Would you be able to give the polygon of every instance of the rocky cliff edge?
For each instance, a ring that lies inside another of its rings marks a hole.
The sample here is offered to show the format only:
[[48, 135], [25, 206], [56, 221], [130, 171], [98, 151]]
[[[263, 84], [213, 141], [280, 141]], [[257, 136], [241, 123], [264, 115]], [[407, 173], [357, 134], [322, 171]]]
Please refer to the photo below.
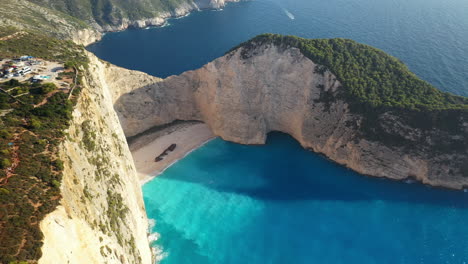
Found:
[[[152, 127], [169, 123], [175, 120], [199, 120], [207, 123], [214, 133], [226, 140], [244, 144], [263, 144], [269, 132], [280, 131], [289, 134], [299, 141], [303, 147], [324, 155], [334, 161], [362, 174], [399, 180], [413, 178], [431, 185], [460, 189], [468, 186], [467, 149], [468, 119], [465, 111], [457, 112], [451, 116], [456, 124], [456, 129], [449, 130], [432, 123], [433, 113], [423, 113], [411, 111], [404, 112], [391, 109], [372, 114], [354, 111], [347, 100], [341, 95], [344, 88], [333, 73], [316, 71], [322, 67], [304, 56], [298, 48], [290, 47], [285, 49], [272, 44], [264, 44], [248, 50], [241, 47], [195, 71], [191, 71], [151, 84], [146, 83], [128, 93], [122, 95], [114, 105], [127, 137], [136, 135]], [[416, 119], [428, 119], [429, 128], [411, 123]]]

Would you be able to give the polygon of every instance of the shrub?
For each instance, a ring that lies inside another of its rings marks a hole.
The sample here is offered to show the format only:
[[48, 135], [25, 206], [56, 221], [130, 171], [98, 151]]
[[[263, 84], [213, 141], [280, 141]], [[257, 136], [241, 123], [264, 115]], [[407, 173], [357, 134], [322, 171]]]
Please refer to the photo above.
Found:
[[35, 129], [39, 129], [42, 125], [41, 121], [36, 117], [32, 117], [34, 118], [31, 118], [30, 123], [30, 128]]
[[13, 136], [9, 133], [9, 131], [5, 129], [1, 129], [0, 132], [0, 137], [4, 139], [9, 139]]
[[72, 68], [76, 66], [76, 62], [72, 61], [68, 61], [66, 62], [65, 62], [64, 66], [67, 70], [68, 69]]
[[21, 84], [20, 83], [18, 80], [14, 79], [11, 79], [5, 83], [6, 85], [11, 87], [15, 87]]
[[62, 161], [57, 159], [58, 160], [53, 161], [52, 164], [55, 168], [58, 171], [62, 171], [64, 168], [63, 162]]
[[40, 88], [41, 95], [42, 94], [47, 94], [57, 89], [56, 85], [53, 83], [44, 83]]
[[10, 160], [6, 158], [5, 158], [1, 160], [0, 163], [0, 168], [3, 169], [10, 167], [12, 164]]

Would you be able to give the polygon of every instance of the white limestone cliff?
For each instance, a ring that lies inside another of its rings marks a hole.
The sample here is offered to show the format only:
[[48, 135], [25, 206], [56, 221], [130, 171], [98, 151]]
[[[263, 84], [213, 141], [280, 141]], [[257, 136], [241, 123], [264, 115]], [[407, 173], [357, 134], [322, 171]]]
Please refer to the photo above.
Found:
[[[61, 188], [62, 197], [60, 205], [55, 211], [45, 217], [40, 226], [44, 236], [43, 255], [39, 262], [44, 264], [59, 263], [119, 263], [152, 264], [152, 257], [147, 234], [148, 223], [143, 201], [141, 188], [129, 149], [119, 121], [113, 109], [115, 90], [107, 85], [106, 78], [112, 76], [104, 71], [105, 66], [94, 55], [89, 54], [91, 60], [89, 73], [86, 77], [79, 101], [73, 113], [73, 121], [68, 131], [67, 139], [61, 145], [60, 156], [64, 163], [64, 170]], [[125, 84], [121, 87], [125, 92]]]
[[[381, 115], [375, 125], [382, 133], [373, 138], [363, 135], [362, 126], [366, 116], [351, 111], [347, 102], [337, 94], [342, 88], [336, 77], [329, 70], [323, 74], [316, 71], [316, 64], [305, 56], [296, 48], [283, 49], [267, 43], [250, 51], [248, 58], [243, 58], [241, 48], [209, 63], [200, 69], [169, 77], [163, 81], [142, 87], [122, 96], [116, 103], [115, 107], [126, 135], [131, 136], [138, 134], [152, 127], [169, 123], [175, 120], [197, 120], [205, 122], [215, 134], [226, 140], [244, 144], [264, 144], [268, 132], [279, 131], [292, 135], [303, 147], [325, 155], [332, 160], [362, 174], [401, 180], [408, 178], [414, 178], [431, 185], [460, 189], [468, 185], [468, 178], [466, 174], [466, 153], [426, 150], [422, 147], [435, 149], [439, 146], [434, 142], [443, 139], [450, 145], [452, 140], [468, 135], [468, 120], [462, 121], [466, 123], [465, 132], [459, 135], [450, 134], [435, 127], [425, 134], [405, 121], [400, 115], [390, 111]], [[384, 134], [410, 140], [415, 147], [391, 146], [383, 139]]]
[[[335, 76], [328, 71], [322, 74], [316, 71], [317, 65], [295, 48], [278, 48], [270, 43], [253, 49], [246, 56], [238, 49], [194, 71], [190, 71], [163, 80], [140, 72], [127, 70], [98, 60], [94, 55], [89, 54], [90, 68], [82, 94], [74, 113], [74, 121], [68, 132], [69, 136], [62, 146], [61, 156], [65, 163], [61, 205], [41, 222], [41, 229], [45, 237], [41, 263], [151, 263], [151, 255], [146, 232], [147, 222], [141, 191], [132, 158], [124, 137], [134, 136], [156, 126], [167, 124], [177, 120], [197, 120], [205, 122], [215, 134], [227, 140], [244, 144], [263, 144], [269, 132], [280, 131], [292, 135], [303, 147], [324, 155], [334, 161], [362, 174], [401, 180], [411, 177], [428, 184], [458, 189], [468, 186], [468, 179], [460, 166], [466, 159], [466, 153], [442, 152], [427, 153], [418, 149], [411, 150], [396, 146], [390, 146], [382, 140], [364, 136], [360, 130], [365, 117], [352, 111], [346, 101], [338, 95], [343, 88]], [[413, 127], [396, 113], [388, 112], [379, 116], [379, 126], [383, 132], [412, 140], [423, 135], [421, 131]], [[451, 140], [468, 135], [468, 121], [464, 119], [464, 135], [445, 134], [435, 127], [427, 139], [430, 146], [432, 138]]]

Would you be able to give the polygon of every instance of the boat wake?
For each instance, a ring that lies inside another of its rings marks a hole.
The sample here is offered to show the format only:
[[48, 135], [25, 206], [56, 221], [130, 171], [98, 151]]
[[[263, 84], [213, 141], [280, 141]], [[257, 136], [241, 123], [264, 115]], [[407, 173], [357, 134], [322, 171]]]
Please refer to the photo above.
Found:
[[296, 19], [295, 18], [295, 16], [290, 12], [286, 9], [283, 8], [283, 10], [288, 17], [292, 20]]

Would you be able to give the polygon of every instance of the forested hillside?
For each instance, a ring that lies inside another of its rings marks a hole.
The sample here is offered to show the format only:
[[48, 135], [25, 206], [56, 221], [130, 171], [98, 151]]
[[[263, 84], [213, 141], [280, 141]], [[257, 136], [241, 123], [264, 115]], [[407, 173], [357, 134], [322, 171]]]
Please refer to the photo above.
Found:
[[60, 11], [64, 13], [89, 23], [95, 22], [100, 25], [116, 25], [124, 19], [134, 20], [157, 17], [162, 12], [171, 12], [181, 4], [186, 2], [191, 3], [191, 0], [27, 0], [36, 4]]
[[381, 107], [400, 109], [427, 110], [448, 110], [463, 109], [468, 110], [468, 98], [454, 95], [443, 92], [417, 77], [414, 73], [410, 72], [406, 65], [397, 59], [378, 49], [346, 39], [305, 39], [293, 36], [284, 36], [273, 34], [264, 34], [256, 37], [251, 40], [240, 45], [240, 47], [244, 47], [243, 53], [247, 57], [251, 48], [267, 43], [273, 43], [283, 48], [292, 47], [298, 47], [304, 55], [324, 67], [317, 67], [316, 71], [323, 72], [328, 70], [335, 74], [344, 87], [345, 95], [348, 101], [366, 105], [373, 108]]
[[162, 19], [174, 15], [176, 10], [182, 8], [182, 14], [197, 8], [196, 1], [190, 0], [18, 0], [12, 1], [4, 0], [0, 0], [0, 26], [12, 26], [22, 29], [32, 30], [56, 37], [69, 39], [80, 30], [87, 29], [95, 30], [100, 32], [111, 31], [118, 29], [124, 28], [129, 24], [142, 20], [149, 20], [157, 18]]

